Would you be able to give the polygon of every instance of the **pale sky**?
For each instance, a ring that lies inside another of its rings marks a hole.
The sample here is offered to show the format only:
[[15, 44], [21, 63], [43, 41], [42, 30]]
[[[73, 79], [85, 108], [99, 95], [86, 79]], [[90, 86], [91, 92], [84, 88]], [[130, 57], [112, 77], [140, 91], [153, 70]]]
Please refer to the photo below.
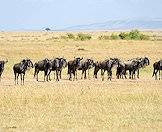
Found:
[[38, 30], [44, 27], [49, 27], [53, 29], [65, 28], [71, 26], [88, 24], [104, 22], [110, 20], [121, 20], [128, 19], [132, 20], [137, 19], [162, 19], [162, 0], [0, 0], [0, 30], [23, 30], [27, 29], [32, 30]]

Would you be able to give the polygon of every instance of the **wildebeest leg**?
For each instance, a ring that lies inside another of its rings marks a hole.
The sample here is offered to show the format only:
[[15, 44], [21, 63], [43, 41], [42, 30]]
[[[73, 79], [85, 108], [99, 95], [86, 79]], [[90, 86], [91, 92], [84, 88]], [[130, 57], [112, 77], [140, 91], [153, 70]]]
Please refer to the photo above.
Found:
[[81, 79], [83, 79], [84, 70], [82, 68], [82, 72]]
[[0, 83], [1, 81], [1, 72], [0, 74]]
[[23, 84], [24, 86], [24, 81], [25, 73], [23, 75]]
[[156, 70], [155, 74], [154, 72], [155, 76], [155, 80], [157, 80], [157, 76], [158, 70]]
[[129, 79], [131, 79], [131, 73], [132, 73], [130, 69], [129, 71]]
[[135, 79], [135, 70], [133, 70], [132, 73], [132, 79]]
[[109, 73], [110, 75], [110, 82], [112, 78], [112, 72], [111, 69]]
[[62, 76], [61, 78], [62, 68], [60, 71], [59, 69], [59, 75], [61, 80]]
[[23, 81], [22, 77], [22, 73], [20, 74], [21, 80], [21, 84], [22, 86], [22, 81]]
[[117, 67], [116, 76], [118, 80], [120, 77], [120, 73]]
[[38, 77], [39, 71], [37, 71], [36, 76], [37, 74], [37, 79], [36, 79], [38, 82]]
[[89, 70], [88, 68], [88, 79], [90, 79]]
[[14, 72], [15, 80], [14, 78], [15, 82], [15, 86], [16, 84], [16, 76], [17, 78], [16, 72]]
[[19, 72], [17, 75], [17, 85], [18, 83]]
[[73, 78], [77, 80], [77, 71], [78, 70], [74, 71], [75, 78]]
[[134, 79], [135, 71], [133, 71], [135, 70], [131, 71], [131, 79]]
[[51, 80], [50, 73], [51, 75], [51, 69], [47, 75], [48, 80], [52, 81]]
[[126, 72], [127, 74], [126, 70], [124, 70], [124, 74], [123, 72], [125, 79], [127, 79]]
[[59, 72], [60, 71], [56, 70], [56, 81], [59, 81]]
[[72, 72], [74, 77], [73, 78], [73, 82], [75, 80], [76, 72], [77, 71], [74, 71]]
[[69, 80], [71, 80], [72, 76], [72, 73], [70, 72]]
[[139, 68], [137, 71], [137, 77], [139, 80]]
[[97, 74], [99, 70], [100, 69], [95, 68], [94, 71], [94, 76], [93, 77], [97, 79]]
[[159, 70], [159, 81], [160, 79], [160, 68]]
[[104, 81], [104, 74], [105, 70], [101, 70], [102, 81]]
[[86, 69], [84, 72], [84, 79], [88, 78], [86, 76]]
[[71, 72], [69, 68], [68, 69], [67, 75], [69, 76], [69, 81], [71, 76], [71, 74], [70, 76]]
[[34, 75], [34, 79], [37, 74], [37, 70], [38, 71], [35, 67]]

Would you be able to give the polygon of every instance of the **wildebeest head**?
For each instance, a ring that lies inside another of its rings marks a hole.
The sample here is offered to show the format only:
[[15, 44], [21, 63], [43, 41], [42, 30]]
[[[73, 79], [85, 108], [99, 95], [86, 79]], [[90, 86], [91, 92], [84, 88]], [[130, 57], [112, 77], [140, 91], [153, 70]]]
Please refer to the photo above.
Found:
[[88, 63], [89, 69], [95, 66], [95, 64], [93, 60], [91, 59], [87, 59]]
[[9, 61], [7, 59], [5, 60], [0, 61], [0, 65], [3, 66], [5, 65], [3, 64], [5, 64]]
[[144, 68], [144, 67], [149, 65], [150, 62], [148, 58], [146, 57], [142, 58], [138, 58], [137, 61], [139, 62], [139, 66], [140, 68]]
[[150, 62], [148, 58], [146, 56], [144, 59], [144, 64], [145, 62], [146, 66], [150, 64]]
[[118, 65], [119, 61], [119, 59], [117, 58], [110, 58], [109, 63], [110, 64], [113, 66], [116, 65]]
[[80, 62], [83, 58], [84, 57], [80, 58], [80, 57], [77, 58], [73, 57], [75, 58], [74, 61], [74, 66], [75, 64], [78, 68], [81, 64]]
[[63, 68], [67, 67], [67, 62], [65, 58], [60, 58], [60, 64], [62, 67]]
[[31, 66], [33, 69], [34, 66], [31, 60], [29, 59], [25, 60], [27, 61], [27, 65], [30, 69]]
[[20, 63], [20, 70], [24, 71], [25, 70], [26, 70], [31, 67], [33, 68], [34, 67], [32, 61], [29, 59], [23, 59]]
[[55, 58], [53, 62], [55, 67], [55, 68], [59, 68], [60, 66], [60, 58]]

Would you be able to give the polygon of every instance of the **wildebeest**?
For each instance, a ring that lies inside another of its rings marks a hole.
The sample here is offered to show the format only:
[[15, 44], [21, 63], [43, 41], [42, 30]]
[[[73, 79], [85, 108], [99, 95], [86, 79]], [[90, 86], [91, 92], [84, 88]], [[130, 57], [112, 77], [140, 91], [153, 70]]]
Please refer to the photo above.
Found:
[[107, 59], [101, 62], [96, 62], [95, 65], [94, 73], [94, 77], [97, 78], [97, 74], [100, 69], [101, 69], [102, 82], [104, 79], [104, 74], [106, 70], [107, 72], [108, 79], [110, 79], [111, 81], [112, 77], [112, 70], [113, 66], [118, 64], [119, 59], [117, 58], [109, 58], [111, 59]]
[[131, 59], [125, 62], [119, 61], [116, 74], [117, 76], [117, 78], [121, 78], [122, 76], [122, 79], [124, 75], [126, 79], [127, 78], [126, 76], [126, 72], [128, 69], [129, 73], [129, 77], [130, 79], [134, 79], [135, 78], [135, 74], [137, 71], [137, 78], [139, 78], [139, 72], [140, 68], [144, 68], [146, 66], [150, 64], [148, 63], [150, 63], [148, 58], [146, 57], [142, 58], [137, 58]]
[[141, 68], [145, 68], [146, 65], [147, 67], [150, 63], [149, 59], [146, 57], [142, 58], [135, 58], [134, 60], [139, 62], [138, 68], [136, 68], [137, 70], [135, 71], [134, 71], [133, 75], [134, 73], [134, 77], [135, 76], [135, 72], [137, 71], [137, 78], [139, 78], [139, 71]]
[[9, 61], [7, 60], [3, 61], [5, 60], [1, 60], [0, 63], [0, 83], [1, 81], [1, 77], [4, 70], [4, 65]]
[[33, 64], [31, 60], [29, 59], [24, 59], [19, 63], [15, 64], [13, 67], [15, 78], [15, 85], [16, 83], [16, 79], [17, 81], [17, 85], [18, 83], [19, 74], [21, 77], [21, 84], [24, 84], [24, 78], [26, 70], [31, 67], [33, 68]]
[[101, 69], [100, 64], [102, 62], [96, 61], [94, 64], [94, 79], [95, 77], [97, 80], [97, 75], [99, 70]]
[[112, 78], [112, 69], [114, 65], [117, 65], [119, 60], [117, 59], [119, 58], [110, 58], [109, 60], [105, 60], [105, 61], [101, 63], [101, 70], [102, 82], [104, 79], [104, 75], [105, 71], [107, 71], [107, 75], [109, 80], [113, 79]]
[[80, 61], [84, 58], [77, 57], [79, 58], [74, 58], [74, 60], [68, 62], [68, 70], [69, 80], [73, 79], [72, 78], [72, 73], [74, 77], [74, 79], [73, 80], [77, 79], [77, 70], [80, 66]]
[[126, 79], [125, 67], [125, 63], [120, 60], [119, 59], [117, 66], [116, 73], [117, 79], [122, 78], [123, 80], [124, 76], [123, 78], [124, 75]]
[[129, 73], [129, 77], [130, 79], [134, 79], [135, 77], [135, 73], [139, 68], [139, 66], [140, 62], [136, 60], [130, 60], [126, 62], [125, 63], [125, 67], [124, 71], [125, 69], [124, 74], [126, 79], [126, 72], [128, 69]]
[[67, 62], [65, 58], [60, 58], [60, 63], [59, 72], [60, 80], [62, 78], [61, 73], [62, 75], [62, 69], [67, 67]]
[[62, 69], [66, 67], [67, 65], [66, 59], [62, 58], [55, 58], [51, 60], [50, 60], [52, 65], [52, 69], [50, 71], [48, 77], [49, 75], [49, 80], [51, 80], [50, 75], [51, 71], [54, 71], [54, 80], [55, 78], [55, 71], [56, 73], [56, 81], [60, 81], [58, 80], [62, 78], [61, 77]]
[[50, 75], [51, 71], [54, 71], [54, 80], [55, 78], [55, 72], [56, 74], [56, 80], [59, 81], [59, 79], [63, 78], [61, 77], [62, 69], [66, 67], [67, 67], [67, 62], [65, 58], [55, 58], [51, 60], [50, 60], [52, 64], [52, 68], [50, 72], [49, 73], [49, 80], [51, 80]]
[[82, 75], [81, 80], [83, 77], [83, 73], [84, 75], [84, 79], [86, 79], [87, 77], [86, 73], [88, 69], [88, 77], [89, 79], [89, 68], [90, 70], [93, 66], [94, 68], [94, 61], [91, 59], [87, 59], [83, 61], [82, 60], [80, 65], [78, 69], [78, 70], [82, 70]]
[[44, 60], [39, 61], [34, 64], [35, 69], [34, 76], [34, 77], [37, 76], [36, 80], [38, 81], [38, 75], [39, 71], [44, 71], [44, 81], [48, 81], [48, 75], [51, 69], [52, 69], [52, 65], [50, 61], [50, 59], [49, 61], [46, 57]]
[[154, 68], [152, 78], [155, 74], [155, 78], [157, 81], [157, 74], [159, 70], [159, 81], [161, 79], [160, 74], [161, 69], [162, 71], [162, 60], [158, 61], [153, 64], [153, 70]]

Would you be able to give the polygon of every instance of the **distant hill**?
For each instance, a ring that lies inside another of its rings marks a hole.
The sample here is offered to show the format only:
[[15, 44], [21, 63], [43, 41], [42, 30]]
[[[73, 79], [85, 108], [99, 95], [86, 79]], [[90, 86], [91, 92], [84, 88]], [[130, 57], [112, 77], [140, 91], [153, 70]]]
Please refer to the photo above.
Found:
[[96, 23], [84, 25], [81, 25], [73, 26], [62, 29], [60, 30], [67, 31], [88, 30], [119, 30], [136, 29], [155, 29], [157, 30], [162, 29], [162, 19], [155, 19], [153, 20], [111, 20], [101, 23]]

